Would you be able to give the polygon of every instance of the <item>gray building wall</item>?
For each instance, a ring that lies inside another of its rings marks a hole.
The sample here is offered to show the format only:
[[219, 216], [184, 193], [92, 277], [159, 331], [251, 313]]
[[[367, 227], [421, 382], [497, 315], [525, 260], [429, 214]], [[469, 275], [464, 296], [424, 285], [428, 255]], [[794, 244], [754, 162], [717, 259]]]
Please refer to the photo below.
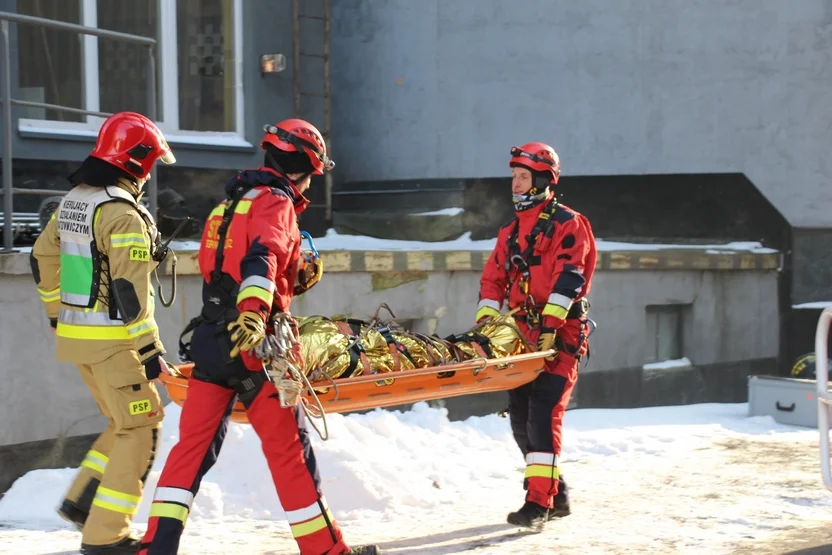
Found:
[[832, 223], [828, 146], [832, 141], [832, 117], [827, 94], [832, 82], [832, 4], [824, 0], [738, 0], [727, 2], [672, 0], [611, 1], [527, 0], [419, 0], [340, 0], [333, 3], [333, 149], [338, 165], [338, 180], [382, 180], [414, 178], [487, 177], [506, 175], [508, 147], [532, 140], [548, 141], [560, 153], [564, 175], [744, 172], [794, 225], [823, 227]]
[[[335, 181], [421, 178], [496, 177], [506, 175], [507, 147], [530, 140], [547, 140], [560, 152], [564, 175], [744, 172], [795, 226], [823, 227], [832, 223], [832, 212], [823, 208], [832, 198], [825, 145], [832, 139], [826, 93], [832, 81], [829, 26], [832, 21], [832, 7], [825, 1], [740, 0], [721, 3], [683, 0], [609, 1], [521, 0], [510, 5], [500, 0], [408, 1], [331, 0], [333, 154], [338, 164]], [[213, 147], [172, 142], [182, 167], [227, 169], [258, 163], [261, 156], [256, 146], [264, 124], [293, 114], [292, 1], [247, 0], [243, 1], [243, 71], [245, 102], [245, 136], [253, 148]], [[20, 136], [14, 131], [14, 158], [80, 161], [93, 144], [89, 138], [55, 140]], [[322, 92], [322, 63], [305, 57], [300, 64], [302, 88], [310, 92]], [[313, 20], [301, 21], [301, 49], [312, 54], [323, 51], [322, 26]], [[277, 52], [287, 55], [289, 64], [284, 73], [263, 77], [259, 72], [259, 55]], [[323, 127], [322, 101], [304, 97], [300, 114]], [[11, 25], [13, 96], [17, 90], [16, 25]], [[321, 15], [323, 0], [302, 1], [304, 14]], [[15, 11], [16, 0], [0, 0], [0, 11]]]

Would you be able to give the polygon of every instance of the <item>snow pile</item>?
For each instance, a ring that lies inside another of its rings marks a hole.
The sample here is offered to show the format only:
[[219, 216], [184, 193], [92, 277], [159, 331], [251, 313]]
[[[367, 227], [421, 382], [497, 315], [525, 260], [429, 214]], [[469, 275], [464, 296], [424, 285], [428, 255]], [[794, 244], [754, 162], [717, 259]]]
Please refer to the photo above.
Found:
[[[420, 403], [410, 412], [377, 411], [361, 415], [329, 415], [330, 440], [324, 443], [312, 432], [326, 496], [349, 542], [378, 542], [387, 553], [447, 553], [484, 548], [480, 553], [545, 553], [563, 541], [582, 553], [728, 553], [728, 543], [762, 537], [787, 528], [832, 520], [832, 501], [820, 484], [817, 466], [817, 431], [778, 425], [769, 417], [747, 417], [747, 404], [713, 404], [621, 410], [576, 410], [567, 412], [562, 463], [574, 503], [573, 515], [536, 535], [522, 534], [505, 523], [505, 513], [522, 505], [523, 459], [511, 435], [508, 421], [495, 415], [450, 423], [445, 410]], [[205, 476], [182, 541], [182, 553], [295, 553], [295, 548], [256, 436], [249, 425], [231, 424], [219, 463]], [[51, 553], [77, 549], [80, 536], [53, 512], [74, 474], [72, 469], [32, 471], [18, 480], [0, 502], [0, 553]], [[177, 436], [180, 408], [167, 405], [160, 451], [147, 484], [149, 493]], [[151, 497], [144, 497], [135, 521], [141, 533], [147, 516]]]
[[[411, 411], [402, 413], [379, 410], [365, 415], [327, 415], [331, 439], [325, 442], [312, 432], [326, 498], [338, 517], [376, 512], [381, 513], [414, 510], [423, 511], [452, 502], [482, 476], [483, 462], [487, 462], [487, 476], [511, 480], [521, 460], [505, 420], [495, 417], [473, 419], [467, 423], [448, 421], [445, 409], [435, 409], [422, 402]], [[283, 519], [284, 515], [277, 498], [259, 441], [251, 426], [231, 423], [218, 463], [205, 477], [193, 507], [190, 521], [236, 517], [260, 519]], [[56, 525], [64, 523], [53, 511], [56, 500], [60, 499], [73, 474], [71, 469], [33, 471], [16, 482], [0, 503], [0, 521], [33, 522]], [[154, 488], [165, 459], [178, 437], [180, 407], [170, 403], [166, 408], [160, 451], [148, 481], [148, 487]], [[464, 496], [481, 502], [495, 493], [486, 484]], [[146, 522], [150, 499], [145, 497], [136, 518], [137, 524]], [[32, 495], [37, 488], [40, 495]]]
[[[365, 236], [340, 234], [330, 227], [325, 236], [313, 239], [316, 249], [323, 252], [344, 250], [353, 251], [446, 251], [450, 250], [465, 251], [491, 251], [496, 244], [496, 238], [472, 241], [470, 232], [466, 232], [456, 239], [447, 241], [435, 242], [413, 241], [384, 239]], [[619, 250], [636, 251], [654, 251], [671, 249], [692, 250], [705, 250], [709, 253], [730, 253], [739, 252], [762, 253], [776, 253], [776, 249], [764, 248], [760, 242], [734, 242], [718, 245], [635, 243], [608, 241], [597, 239], [597, 247], [599, 251], [615, 251]], [[197, 250], [200, 243], [192, 241], [172, 241], [171, 248], [180, 251]], [[446, 209], [435, 213], [423, 213], [418, 215], [445, 214], [456, 209]]]
[[383, 239], [366, 236], [352, 235], [341, 235], [331, 228], [327, 230], [326, 236], [313, 239], [316, 247], [319, 251], [335, 251], [340, 250], [363, 251], [435, 251], [458, 250], [492, 250], [496, 243], [496, 238], [476, 241], [471, 239], [471, 232], [466, 232], [456, 239], [447, 241], [433, 242]]
[[[406, 250], [492, 250], [496, 244], [496, 238], [472, 241], [470, 232], [466, 232], [454, 240], [438, 242], [426, 242], [382, 239], [364, 236], [350, 235], [343, 235], [330, 228], [324, 237], [314, 239], [316, 247], [319, 251], [352, 250], [368, 251], [379, 250], [399, 251]], [[719, 245], [692, 245], [645, 243], [631, 243], [608, 241], [597, 239], [597, 247], [599, 251], [631, 250], [644, 251], [653, 251], [667, 249], [708, 249], [708, 253], [731, 252], [776, 253], [774, 249], [764, 248], [760, 242], [735, 242]]]
[[792, 307], [794, 309], [824, 309], [832, 307], [832, 301], [818, 301], [816, 302], [810, 302], [797, 304], [793, 304]]
[[464, 213], [464, 209], [460, 207], [451, 207], [432, 211], [410, 214], [413, 216], [456, 216]]
[[644, 364], [642, 368], [646, 370], [658, 370], [665, 369], [684, 368], [688, 368], [692, 366], [691, 362], [686, 356], [679, 359], [671, 359], [663, 361]]

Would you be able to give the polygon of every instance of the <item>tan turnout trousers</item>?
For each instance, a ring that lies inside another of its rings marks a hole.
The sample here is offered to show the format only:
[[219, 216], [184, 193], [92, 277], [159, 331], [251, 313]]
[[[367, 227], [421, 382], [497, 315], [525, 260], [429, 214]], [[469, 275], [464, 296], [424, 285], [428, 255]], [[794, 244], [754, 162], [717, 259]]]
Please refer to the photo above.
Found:
[[108, 545], [118, 542], [129, 534], [131, 522], [140, 502], [146, 478], [152, 466], [157, 447], [163, 412], [160, 397], [154, 384], [145, 378], [143, 367], [135, 351], [127, 350], [119, 352], [99, 363], [77, 365], [80, 373], [103, 415], [109, 419], [108, 427], [97, 439], [87, 454], [66, 496], [66, 500], [88, 515], [83, 531], [83, 543], [93, 545]]

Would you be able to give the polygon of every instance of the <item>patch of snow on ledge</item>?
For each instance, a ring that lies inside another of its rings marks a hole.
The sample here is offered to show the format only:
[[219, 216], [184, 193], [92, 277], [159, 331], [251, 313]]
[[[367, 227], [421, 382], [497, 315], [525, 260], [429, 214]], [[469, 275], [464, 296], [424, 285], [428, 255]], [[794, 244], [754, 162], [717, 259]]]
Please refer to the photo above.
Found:
[[673, 359], [659, 362], [644, 364], [642, 369], [649, 370], [666, 369], [691, 367], [693, 363], [686, 357], [678, 359]]

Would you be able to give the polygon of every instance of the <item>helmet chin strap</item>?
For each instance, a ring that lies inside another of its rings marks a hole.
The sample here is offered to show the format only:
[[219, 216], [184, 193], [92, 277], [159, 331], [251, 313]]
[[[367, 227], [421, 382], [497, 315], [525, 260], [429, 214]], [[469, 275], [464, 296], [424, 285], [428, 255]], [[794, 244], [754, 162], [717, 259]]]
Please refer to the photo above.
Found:
[[287, 173], [277, 162], [273, 156], [270, 151], [266, 151], [266, 155], [265, 156], [268, 161], [270, 167], [276, 171], [282, 174], [284, 177], [295, 185], [312, 175], [311, 173], [302, 173], [301, 176], [296, 179], [291, 179]]
[[270, 152], [267, 149], [265, 156], [271, 168], [285, 175], [285, 173]]
[[293, 180], [287, 176], [287, 177], [291, 182], [297, 186], [299, 182], [301, 182], [312, 175], [311, 173], [302, 173], [297, 179]]

